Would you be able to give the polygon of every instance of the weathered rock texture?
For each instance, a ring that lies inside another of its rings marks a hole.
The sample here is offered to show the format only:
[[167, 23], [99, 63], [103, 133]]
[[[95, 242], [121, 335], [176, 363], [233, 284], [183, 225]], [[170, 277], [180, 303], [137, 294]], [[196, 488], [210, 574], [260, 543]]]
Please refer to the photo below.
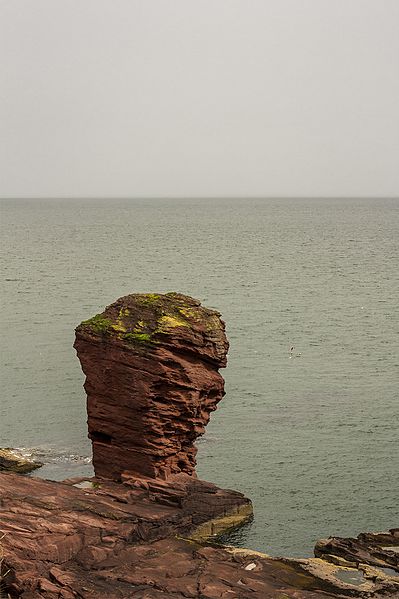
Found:
[[16, 450], [9, 448], [0, 448], [0, 471], [10, 471], [22, 474], [28, 473], [44, 465], [40, 462], [34, 461], [24, 456]]
[[[174, 536], [202, 532], [206, 535], [213, 535], [213, 530], [225, 529], [249, 518], [252, 512], [251, 504], [242, 494], [232, 491], [224, 491], [215, 486], [184, 474], [178, 475], [172, 484], [161, 481], [126, 478], [123, 483], [90, 480], [61, 483], [3, 473], [0, 477], [0, 535], [4, 556], [3, 570], [5, 587], [13, 596], [26, 598], [47, 597], [88, 597], [93, 598], [140, 597], [140, 590], [151, 587], [156, 583], [134, 584], [132, 577], [138, 576], [131, 567], [133, 561], [140, 571], [145, 562], [147, 554], [156, 555], [151, 545], [154, 541], [170, 538], [173, 546]], [[165, 555], [165, 567], [171, 568], [170, 557]]]
[[[240, 519], [250, 503], [240, 495], [226, 491], [183, 474], [165, 481], [126, 479], [121, 484], [106, 480], [71, 481], [60, 483], [0, 472], [0, 536], [3, 554], [2, 574], [4, 595], [22, 599], [324, 599], [334, 597], [383, 598], [399, 598], [399, 570], [391, 561], [378, 563], [390, 564], [390, 570], [368, 566], [367, 547], [365, 540], [360, 541], [361, 557], [355, 539], [330, 539], [328, 550], [339, 552], [339, 563], [331, 562], [332, 554], [323, 554], [322, 558], [298, 560], [275, 558], [253, 551], [205, 544], [199, 541], [199, 532], [208, 521], [208, 532], [224, 526], [234, 514]], [[399, 546], [398, 530], [380, 536], [378, 548], [388, 546], [386, 553], [393, 558]], [[369, 535], [372, 551], [376, 549], [376, 539]], [[187, 540], [193, 534], [198, 541]]]
[[182, 472], [195, 476], [195, 439], [203, 434], [211, 413], [224, 395], [224, 381], [217, 369], [225, 366], [228, 347], [224, 324], [218, 312], [202, 307], [200, 302], [184, 295], [170, 293], [165, 295], [149, 294], [135, 294], [121, 298], [93, 318], [82, 323], [76, 329], [75, 347], [86, 377], [85, 388], [87, 395], [89, 436], [93, 445], [93, 465], [97, 476], [119, 480], [123, 472], [163, 479]]
[[367, 565], [382, 569], [395, 569], [399, 580], [399, 527], [388, 531], [377, 533], [362, 533], [356, 538], [350, 538], [332, 537], [318, 541], [315, 548], [315, 555], [333, 563], [341, 563], [345, 562], [357, 567], [360, 564]]

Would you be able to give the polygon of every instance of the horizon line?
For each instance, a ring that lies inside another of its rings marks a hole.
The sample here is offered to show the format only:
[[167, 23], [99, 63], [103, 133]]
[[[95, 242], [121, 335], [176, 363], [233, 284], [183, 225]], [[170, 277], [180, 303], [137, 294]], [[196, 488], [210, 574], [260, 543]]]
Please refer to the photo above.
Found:
[[382, 199], [380, 200], [388, 199], [395, 200], [399, 199], [399, 195], [386, 195], [382, 196], [370, 195], [310, 195], [293, 196], [285, 195], [274, 195], [266, 196], [260, 195], [242, 196], [214, 195], [200, 196], [170, 195], [138, 196], [121, 195], [117, 196], [102, 196], [98, 195], [76, 196], [71, 195], [57, 196], [45, 195], [47, 196], [0, 196], [0, 201], [7, 200], [134, 200], [172, 200], [176, 199], [187, 200], [259, 200], [284, 200], [293, 199], [297, 200], [310, 199], [326, 200], [329, 199]]

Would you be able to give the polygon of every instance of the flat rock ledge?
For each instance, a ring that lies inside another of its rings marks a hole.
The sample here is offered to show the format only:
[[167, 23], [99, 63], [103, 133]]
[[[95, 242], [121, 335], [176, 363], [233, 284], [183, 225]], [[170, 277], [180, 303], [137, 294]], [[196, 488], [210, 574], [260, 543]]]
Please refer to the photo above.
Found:
[[252, 512], [250, 502], [239, 493], [224, 490], [184, 474], [165, 482], [127, 477], [120, 483], [96, 479], [78, 479], [61, 483], [0, 472], [0, 523], [2, 554], [2, 587], [4, 597], [28, 599], [326, 599], [330, 597], [399, 598], [399, 529], [377, 535], [362, 535], [357, 539], [329, 539], [318, 544], [316, 552], [320, 557], [302, 560], [275, 558], [254, 551], [216, 545], [208, 542], [218, 534], [249, 519]]

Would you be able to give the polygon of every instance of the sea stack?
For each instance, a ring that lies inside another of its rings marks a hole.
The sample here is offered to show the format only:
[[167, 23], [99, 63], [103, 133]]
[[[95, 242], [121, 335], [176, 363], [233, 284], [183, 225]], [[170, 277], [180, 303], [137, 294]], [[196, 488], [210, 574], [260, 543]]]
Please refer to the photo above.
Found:
[[212, 412], [224, 395], [224, 381], [218, 370], [225, 366], [228, 347], [224, 324], [218, 312], [201, 306], [199, 301], [181, 294], [166, 294], [133, 294], [120, 298], [101, 313], [81, 323], [76, 330], [75, 348], [86, 378], [85, 389], [87, 394], [88, 428], [93, 447], [93, 463], [96, 477], [121, 480], [123, 474], [164, 480], [181, 473], [195, 477], [196, 453], [194, 442], [204, 431]]

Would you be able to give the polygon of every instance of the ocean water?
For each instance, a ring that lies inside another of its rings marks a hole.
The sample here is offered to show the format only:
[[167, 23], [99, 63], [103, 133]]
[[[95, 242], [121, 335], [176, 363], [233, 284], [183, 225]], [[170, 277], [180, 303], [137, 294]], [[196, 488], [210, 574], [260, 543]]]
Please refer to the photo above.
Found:
[[254, 501], [255, 521], [231, 537], [230, 541], [275, 555], [310, 556], [316, 539], [332, 535], [356, 535], [362, 531], [398, 526], [399, 482], [398, 422], [399, 418], [399, 260], [399, 200], [321, 200], [281, 200], [25, 200], [1, 202], [2, 330], [0, 428], [0, 446], [21, 447], [43, 457], [47, 464], [37, 475], [58, 479], [90, 472], [90, 446], [87, 440], [83, 376], [72, 346], [75, 326], [127, 293], [179, 291], [194, 296], [223, 313], [231, 346], [228, 367], [224, 372], [227, 393], [198, 445], [198, 476], [244, 493]]

